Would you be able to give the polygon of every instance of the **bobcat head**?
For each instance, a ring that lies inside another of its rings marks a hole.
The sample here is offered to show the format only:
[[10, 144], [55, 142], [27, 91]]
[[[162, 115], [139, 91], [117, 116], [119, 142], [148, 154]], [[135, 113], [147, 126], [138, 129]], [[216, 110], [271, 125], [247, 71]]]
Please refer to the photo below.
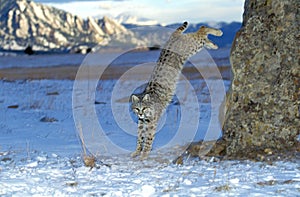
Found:
[[153, 119], [154, 113], [155, 111], [151, 102], [150, 95], [148, 94], [146, 94], [142, 96], [132, 95], [131, 98], [131, 107], [133, 111], [138, 117], [139, 119], [144, 120], [149, 120]]

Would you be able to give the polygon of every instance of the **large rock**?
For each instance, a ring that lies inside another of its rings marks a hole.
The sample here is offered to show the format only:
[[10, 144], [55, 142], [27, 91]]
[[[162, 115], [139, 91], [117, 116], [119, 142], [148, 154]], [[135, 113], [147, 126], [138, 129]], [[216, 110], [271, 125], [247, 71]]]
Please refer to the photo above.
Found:
[[247, 156], [255, 152], [283, 151], [290, 150], [298, 143], [297, 138], [300, 132], [300, 47], [300, 0], [245, 0], [245, 9], [242, 28], [237, 34], [231, 50], [231, 60], [233, 75], [233, 79], [230, 92], [227, 97], [227, 110], [223, 128], [226, 145], [226, 153], [230, 156]]

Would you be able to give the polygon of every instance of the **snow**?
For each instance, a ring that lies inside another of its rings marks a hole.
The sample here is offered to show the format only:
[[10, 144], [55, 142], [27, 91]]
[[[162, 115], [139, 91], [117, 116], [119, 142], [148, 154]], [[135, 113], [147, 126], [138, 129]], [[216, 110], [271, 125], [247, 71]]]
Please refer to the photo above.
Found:
[[[154, 152], [148, 160], [131, 159], [128, 154], [135, 149], [135, 137], [134, 116], [128, 112], [128, 104], [122, 100], [127, 95], [125, 90], [114, 96], [115, 102], [111, 103], [112, 92], [116, 86], [125, 87], [137, 85], [141, 81], [136, 78], [125, 81], [115, 79], [98, 81], [96, 85], [95, 100], [100, 103], [93, 106], [97, 117], [109, 140], [126, 151], [121, 154], [115, 154], [109, 145], [106, 152], [105, 147], [94, 149], [96, 142], [85, 140], [88, 150], [97, 156], [96, 166], [92, 168], [84, 166], [82, 158], [83, 152], [77, 126], [74, 117], [74, 81], [68, 80], [20, 80], [14, 81], [0, 80], [0, 196], [299, 196], [300, 190], [300, 166], [299, 161], [280, 161], [269, 164], [260, 162], [244, 161], [220, 161], [216, 158], [205, 160], [190, 157], [184, 158], [183, 165], [173, 165], [170, 161], [176, 157], [173, 152], [163, 152], [162, 156], [155, 151], [168, 142], [180, 123], [174, 125], [176, 111], [181, 109], [174, 103], [169, 106], [167, 115], [163, 119], [161, 129], [157, 135], [154, 146]], [[210, 126], [211, 116], [217, 115], [215, 109], [210, 103], [215, 99], [210, 99], [210, 90], [215, 90], [216, 86], [209, 87], [216, 83], [218, 79], [212, 78], [206, 80], [190, 79], [190, 89], [194, 88], [197, 96], [196, 101], [191, 98], [186, 100], [199, 103], [200, 118], [199, 125], [195, 135], [195, 141], [204, 138], [207, 129], [218, 129], [214, 125]], [[0, 57], [0, 68], [14, 67], [16, 65], [27, 67], [50, 66], [76, 64], [85, 57], [81, 55], [58, 55], [50, 56], [42, 56], [4, 57]], [[132, 126], [126, 128], [117, 124], [112, 114], [117, 113], [123, 114], [126, 108]], [[178, 90], [192, 95], [191, 90], [185, 90], [185, 81], [181, 79]], [[186, 103], [180, 107], [191, 111], [193, 105]], [[46, 122], [40, 120], [45, 117], [57, 120]], [[230, 81], [224, 81], [225, 90], [229, 88]], [[142, 59], [136, 58], [133, 63], [143, 63]], [[112, 113], [112, 103], [117, 103], [116, 107]], [[150, 51], [152, 59], [158, 54]], [[15, 108], [8, 108], [8, 106], [19, 106]], [[102, 153], [107, 153], [105, 157], [101, 157]], [[116, 66], [123, 65], [121, 61]]]
[[13, 153], [8, 153], [11, 160], [4, 162], [2, 158], [1, 165], [0, 196], [7, 196], [13, 195], [18, 196], [30, 196], [34, 195], [53, 196], [150, 196], [250, 196], [298, 196], [300, 187], [299, 183], [300, 179], [299, 164], [287, 162], [277, 162], [272, 165], [264, 163], [244, 161], [233, 161], [211, 162], [201, 161], [196, 159], [190, 160], [183, 166], [171, 165], [164, 165], [152, 162], [129, 161], [124, 158], [118, 163], [114, 164], [110, 167], [99, 164], [99, 168], [95, 168], [91, 169], [83, 166], [80, 157], [57, 157], [47, 156], [47, 160], [38, 162], [36, 157], [42, 154], [46, 155], [46, 153], [38, 152], [32, 153], [29, 159], [26, 155], [24, 159], [19, 153]]

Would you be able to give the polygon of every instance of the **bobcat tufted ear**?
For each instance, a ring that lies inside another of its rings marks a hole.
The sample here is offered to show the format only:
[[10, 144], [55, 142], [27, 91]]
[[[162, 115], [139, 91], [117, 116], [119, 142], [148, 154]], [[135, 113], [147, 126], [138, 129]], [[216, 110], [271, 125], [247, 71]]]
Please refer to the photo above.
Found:
[[145, 94], [142, 100], [143, 101], [150, 101], [150, 95], [149, 94]]
[[132, 95], [131, 98], [131, 102], [134, 103], [139, 102], [140, 99], [135, 95]]

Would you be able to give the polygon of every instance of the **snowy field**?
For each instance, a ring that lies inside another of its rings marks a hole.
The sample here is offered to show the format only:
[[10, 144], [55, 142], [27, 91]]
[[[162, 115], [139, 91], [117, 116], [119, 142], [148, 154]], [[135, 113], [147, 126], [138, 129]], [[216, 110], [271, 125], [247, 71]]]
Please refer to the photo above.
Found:
[[[185, 75], [191, 86], [187, 86], [182, 78], [178, 85], [178, 95], [167, 109], [167, 113], [162, 119], [159, 131], [155, 140], [154, 150], [149, 160], [141, 161], [129, 157], [130, 152], [134, 150], [136, 138], [135, 116], [129, 111], [127, 87], [138, 87], [146, 80], [143, 74], [129, 78], [96, 79], [96, 85], [89, 101], [84, 95], [84, 91], [79, 88], [82, 83], [89, 89], [95, 80], [58, 80], [50, 79], [38, 80], [32, 79], [28, 80], [0, 80], [0, 196], [300, 196], [300, 167], [299, 160], [291, 161], [279, 161], [271, 164], [247, 161], [218, 161], [217, 157], [207, 160], [200, 160], [196, 158], [184, 158], [184, 165], [174, 165], [171, 161], [178, 156], [171, 153], [164, 155], [162, 160], [156, 153], [162, 147], [170, 148], [170, 141], [182, 125], [195, 128], [191, 125], [182, 123], [180, 119], [192, 120], [196, 108], [198, 116], [197, 127], [194, 131], [193, 140], [207, 139], [211, 130], [218, 130], [218, 124], [213, 124], [216, 110], [212, 103], [221, 101], [221, 98], [213, 98], [210, 85], [221, 81], [214, 75], [206, 75], [204, 71], [201, 79], [196, 73], [189, 73]], [[43, 55], [45, 56], [0, 57], [0, 68], [29, 67], [70, 66], [79, 65], [85, 58], [81, 55]], [[117, 70], [121, 65], [130, 65], [143, 64], [157, 59], [158, 52], [142, 52], [137, 54], [132, 53], [114, 62]], [[89, 152], [97, 156], [96, 166], [92, 169], [84, 166], [82, 159], [83, 151], [79, 137], [81, 127], [84, 135], [86, 146]], [[90, 113], [96, 114], [96, 118], [108, 140], [120, 148], [116, 151], [112, 147], [103, 145], [106, 141], [90, 133], [98, 132], [90, 122]], [[227, 51], [211, 53], [218, 66], [228, 66]], [[193, 59], [192, 63], [200, 63], [210, 67], [211, 62], [198, 56]], [[82, 114], [84, 107], [85, 103], [92, 107], [92, 111]], [[222, 81], [226, 92], [230, 83], [229, 79]], [[184, 96], [196, 94], [196, 101], [191, 97]], [[132, 55], [138, 56], [132, 62]], [[106, 63], [100, 62], [102, 66]], [[196, 104], [200, 107], [195, 108]]]

